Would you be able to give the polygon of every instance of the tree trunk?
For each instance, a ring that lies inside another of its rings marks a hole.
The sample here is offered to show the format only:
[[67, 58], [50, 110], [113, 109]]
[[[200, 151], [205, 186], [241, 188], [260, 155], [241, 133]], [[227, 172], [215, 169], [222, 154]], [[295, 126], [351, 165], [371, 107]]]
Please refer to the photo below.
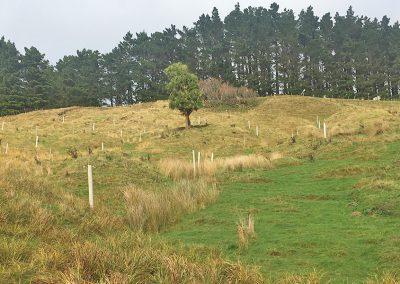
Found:
[[190, 114], [185, 114], [186, 122], [186, 129], [189, 129], [191, 127]]

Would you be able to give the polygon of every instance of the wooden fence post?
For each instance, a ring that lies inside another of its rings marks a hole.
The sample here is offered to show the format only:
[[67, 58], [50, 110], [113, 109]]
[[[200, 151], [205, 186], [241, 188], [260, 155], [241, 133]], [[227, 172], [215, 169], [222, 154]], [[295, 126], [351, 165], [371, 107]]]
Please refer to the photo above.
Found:
[[2, 125], [1, 130], [4, 131], [4, 128], [5, 122], [2, 122]]
[[92, 130], [94, 133], [95, 129], [95, 123], [93, 123], [92, 126]]
[[88, 165], [88, 179], [89, 197], [89, 204], [91, 209], [93, 209], [94, 205], [93, 192], [93, 181], [92, 166], [90, 165]]
[[40, 137], [36, 136], [35, 147], [36, 149], [38, 146], [39, 138]]
[[323, 126], [324, 138], [327, 139], [327, 126], [325, 122], [324, 121]]
[[8, 152], [8, 150], [9, 146], [7, 142], [6, 145], [5, 154], [9, 153]]
[[198, 166], [198, 170], [200, 167], [200, 160], [201, 156], [200, 158], [201, 155], [199, 150], [198, 155], [198, 161], [197, 162]]
[[248, 232], [250, 235], [254, 235], [254, 219], [252, 214], [250, 212], [248, 215]]
[[215, 161], [214, 160], [214, 155], [212, 151], [211, 156], [211, 162]]
[[104, 142], [102, 142], [101, 146], [101, 150], [104, 151]]
[[259, 134], [259, 128], [260, 127], [256, 126], [256, 135], [258, 138]]
[[195, 154], [195, 150], [192, 150], [193, 160], [193, 174], [195, 178], [196, 175], [196, 163]]

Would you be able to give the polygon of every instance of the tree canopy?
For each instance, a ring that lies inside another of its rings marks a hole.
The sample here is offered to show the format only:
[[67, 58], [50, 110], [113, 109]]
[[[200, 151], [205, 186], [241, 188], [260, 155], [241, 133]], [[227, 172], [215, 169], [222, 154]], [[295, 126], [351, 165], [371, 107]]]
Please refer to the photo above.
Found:
[[14, 44], [2, 37], [0, 41], [0, 115], [20, 112], [43, 108], [61, 107], [74, 105], [95, 106], [106, 104], [111, 106], [130, 104], [169, 98], [165, 86], [167, 79], [164, 69], [176, 62], [184, 62], [200, 79], [217, 78], [236, 86], [244, 86], [255, 90], [261, 96], [280, 94], [303, 94], [322, 97], [370, 99], [377, 96], [387, 99], [399, 99], [400, 81], [400, 22], [392, 23], [386, 16], [379, 20], [357, 15], [351, 6], [345, 15], [327, 13], [318, 17], [311, 6], [303, 10], [296, 16], [292, 10], [280, 10], [278, 4], [274, 3], [269, 7], [249, 7], [242, 9], [239, 4], [222, 20], [216, 7], [210, 14], [202, 14], [192, 27], [185, 27], [181, 29], [171, 26], [161, 31], [150, 34], [143, 32], [135, 34], [128, 32], [113, 50], [105, 54], [85, 49], [77, 51], [76, 55], [65, 56], [53, 67], [35, 47], [27, 48], [20, 54]]
[[189, 72], [188, 66], [181, 63], [175, 63], [166, 68], [165, 72], [169, 80], [166, 86], [166, 88], [170, 95], [169, 98], [169, 105], [171, 109], [177, 109], [185, 116], [186, 120], [186, 128], [189, 128], [191, 126], [190, 119], [190, 114], [194, 111], [200, 109], [203, 105], [202, 99], [202, 95], [199, 88], [198, 79], [196, 75]]

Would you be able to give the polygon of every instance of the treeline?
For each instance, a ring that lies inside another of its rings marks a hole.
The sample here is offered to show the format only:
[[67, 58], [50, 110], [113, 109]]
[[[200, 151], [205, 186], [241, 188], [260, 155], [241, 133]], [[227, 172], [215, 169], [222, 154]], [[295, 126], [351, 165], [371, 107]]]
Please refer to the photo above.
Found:
[[36, 48], [26, 48], [23, 54], [18, 51], [13, 43], [0, 38], [0, 114], [16, 113], [35, 109], [61, 107], [75, 105], [88, 106], [129, 104], [166, 98], [164, 69], [172, 63], [180, 61], [185, 63], [202, 79], [213, 77], [221, 79], [235, 86], [246, 86], [257, 91], [260, 96], [276, 94], [301, 94], [342, 98], [370, 99], [377, 96], [387, 99], [398, 99], [400, 84], [400, 26], [398, 22], [391, 24], [386, 16], [379, 20], [355, 15], [351, 6], [345, 15], [327, 13], [320, 18], [315, 15], [312, 7], [304, 10], [296, 17], [292, 10], [279, 11], [279, 6], [274, 3], [269, 8], [251, 7], [242, 10], [238, 3], [223, 21], [215, 7], [211, 15], [201, 15], [192, 27], [184, 27], [180, 30], [173, 26], [150, 35], [144, 32], [134, 35], [128, 32], [119, 44], [110, 52], [106, 54], [84, 49], [73, 56], [66, 56], [53, 67]]

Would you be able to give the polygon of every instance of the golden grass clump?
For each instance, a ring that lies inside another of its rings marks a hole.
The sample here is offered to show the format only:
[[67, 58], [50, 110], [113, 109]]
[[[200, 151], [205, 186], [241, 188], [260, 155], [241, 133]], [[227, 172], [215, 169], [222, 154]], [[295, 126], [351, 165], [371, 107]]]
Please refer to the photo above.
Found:
[[272, 153], [270, 159], [268, 159], [260, 155], [239, 155], [231, 157], [215, 159], [212, 163], [210, 160], [203, 160], [200, 164], [196, 163], [196, 172], [194, 172], [193, 162], [176, 159], [167, 159], [160, 161], [159, 166], [162, 173], [175, 180], [194, 178], [194, 176], [209, 177], [214, 175], [218, 170], [227, 171], [231, 171], [240, 170], [248, 168], [270, 168], [272, 159], [276, 160], [282, 158], [282, 155], [278, 153]]
[[212, 202], [217, 198], [218, 192], [215, 185], [210, 185], [203, 180], [190, 181], [188, 180], [182, 180], [176, 184], [173, 188], [163, 190], [158, 192], [154, 191], [145, 191], [130, 185], [124, 192], [124, 197], [126, 202], [127, 218], [129, 222], [134, 228], [146, 231], [158, 231], [166, 226], [167, 224], [175, 222], [180, 218], [183, 213], [191, 212], [195, 210], [203, 207], [207, 204]]
[[386, 272], [381, 275], [376, 275], [372, 278], [369, 278], [366, 282], [366, 284], [396, 284], [400, 283], [400, 278], [398, 274], [399, 273], [390, 272]]
[[285, 156], [282, 153], [278, 152], [273, 152], [269, 155], [269, 159], [271, 162], [277, 160], [281, 159]]
[[192, 178], [194, 177], [194, 173], [193, 164], [190, 162], [182, 160], [176, 159], [165, 159], [161, 161], [160, 160], [159, 166], [163, 174], [176, 180], [187, 178]]
[[236, 170], [240, 170], [248, 168], [269, 168], [272, 166], [270, 160], [269, 160], [262, 156], [258, 155], [238, 155], [240, 156], [236, 156], [219, 160], [217, 161], [220, 163], [220, 167], [224, 169], [225, 170], [229, 170], [233, 171]]
[[314, 271], [309, 273], [305, 275], [287, 274], [283, 276], [279, 279], [273, 282], [280, 284], [314, 284], [325, 283], [329, 283], [329, 281], [324, 281], [324, 274], [320, 272], [314, 270]]
[[201, 161], [200, 166], [196, 161], [196, 170], [194, 170], [193, 163], [187, 161], [176, 159], [165, 159], [159, 162], [159, 166], [160, 170], [167, 176], [175, 180], [186, 179], [194, 178], [196, 176], [200, 176], [209, 177], [214, 175], [220, 165], [219, 160], [212, 162], [208, 160]]
[[[196, 255], [205, 253], [188, 247], [183, 251], [177, 251], [165, 245], [155, 245], [144, 235], [133, 236], [129, 234], [124, 234], [120, 237], [108, 240], [109, 245], [91, 242], [77, 243], [72, 247], [68, 262], [70, 262], [65, 271], [48, 280], [60, 280], [65, 283], [172, 283], [264, 283], [258, 268], [244, 266], [239, 262], [233, 263], [225, 261], [216, 255], [204, 260], [201, 256], [197, 259]], [[51, 283], [51, 281], [41, 280], [45, 283]]]

